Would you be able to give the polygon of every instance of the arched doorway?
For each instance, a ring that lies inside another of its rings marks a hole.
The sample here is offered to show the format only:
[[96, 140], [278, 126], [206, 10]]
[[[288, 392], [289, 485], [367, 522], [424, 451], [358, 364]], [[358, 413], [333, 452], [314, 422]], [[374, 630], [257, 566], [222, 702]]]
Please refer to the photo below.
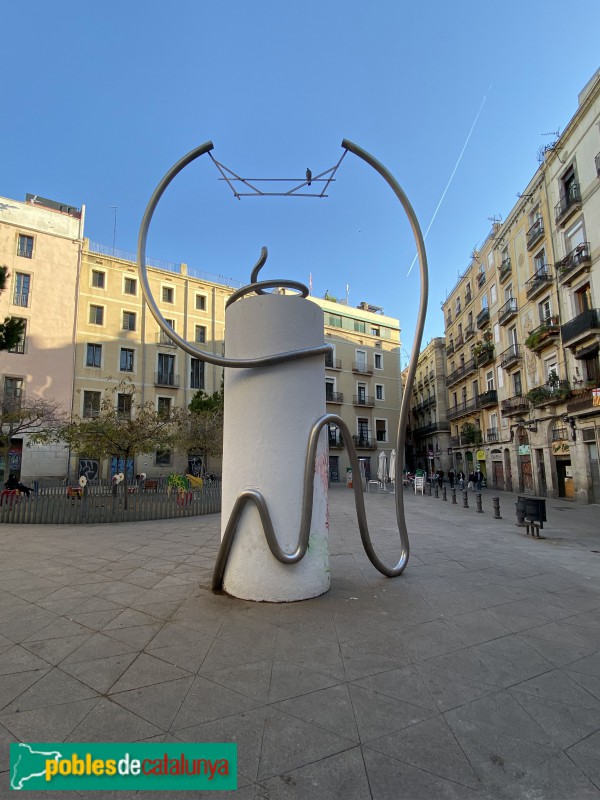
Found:
[[552, 454], [554, 459], [557, 479], [558, 496], [571, 499], [574, 498], [574, 481], [572, 473], [569, 432], [562, 419], [556, 419], [552, 427], [551, 434], [551, 440]]

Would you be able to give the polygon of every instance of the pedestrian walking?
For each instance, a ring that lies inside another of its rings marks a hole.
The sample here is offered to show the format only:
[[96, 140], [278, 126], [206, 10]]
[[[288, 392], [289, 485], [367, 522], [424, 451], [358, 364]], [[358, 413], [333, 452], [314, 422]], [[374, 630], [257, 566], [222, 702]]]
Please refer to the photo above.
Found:
[[444, 472], [442, 468], [438, 469], [437, 474], [438, 485], [441, 489], [442, 488], [444, 476]]
[[449, 483], [451, 489], [454, 487], [455, 475], [454, 469], [450, 469], [448, 473], [448, 477]]

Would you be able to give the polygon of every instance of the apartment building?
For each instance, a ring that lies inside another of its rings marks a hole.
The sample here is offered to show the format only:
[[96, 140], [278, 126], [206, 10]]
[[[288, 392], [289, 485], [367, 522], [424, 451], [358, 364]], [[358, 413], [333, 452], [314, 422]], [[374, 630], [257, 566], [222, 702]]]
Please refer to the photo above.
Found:
[[[25, 321], [24, 335], [13, 350], [0, 352], [0, 389], [2, 406], [20, 405], [35, 398], [57, 403], [66, 410], [70, 409], [74, 390], [75, 358], [74, 338], [85, 210], [28, 194], [24, 202], [0, 197], [0, 264], [8, 266], [9, 277], [6, 289], [0, 296], [0, 315], [17, 317]], [[61, 446], [27, 447], [27, 434], [12, 439], [9, 456], [9, 469], [28, 478], [32, 476], [57, 477], [66, 475], [68, 452]], [[3, 480], [7, 470], [2, 462], [0, 469]]]
[[599, 386], [598, 348], [600, 339], [599, 283], [600, 157], [600, 74], [595, 76], [580, 96], [578, 110], [560, 138], [544, 151], [537, 171], [504, 222], [494, 224], [492, 230], [443, 304], [447, 349], [448, 416], [455, 469], [467, 472], [479, 465], [491, 486], [534, 494], [575, 498], [583, 502], [600, 502], [598, 470], [598, 415], [594, 389]]
[[410, 403], [409, 430], [407, 437], [406, 462], [410, 470], [423, 469], [431, 473], [441, 469], [447, 472], [452, 464], [452, 451], [450, 447], [450, 430], [447, 416], [446, 369], [446, 343], [444, 337], [436, 337], [430, 341], [419, 355], [416, 374]]
[[[333, 356], [326, 360], [325, 394], [327, 411], [338, 414], [353, 432], [352, 438], [367, 478], [376, 476], [379, 454], [382, 450], [389, 457], [396, 444], [401, 394], [400, 367], [400, 320], [384, 315], [382, 308], [364, 303], [355, 308], [342, 303], [311, 297], [309, 299], [323, 309], [325, 342], [333, 346]], [[345, 481], [346, 471], [351, 467], [341, 430], [331, 424], [328, 431], [329, 441], [329, 472], [331, 482]]]

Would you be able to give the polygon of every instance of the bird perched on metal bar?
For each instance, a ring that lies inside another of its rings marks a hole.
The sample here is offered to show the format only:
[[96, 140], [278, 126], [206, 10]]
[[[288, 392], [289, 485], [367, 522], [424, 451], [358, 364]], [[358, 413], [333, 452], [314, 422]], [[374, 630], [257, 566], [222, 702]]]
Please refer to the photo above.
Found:
[[311, 186], [312, 174], [311, 170], [308, 167], [306, 170], [306, 178], [308, 186]]

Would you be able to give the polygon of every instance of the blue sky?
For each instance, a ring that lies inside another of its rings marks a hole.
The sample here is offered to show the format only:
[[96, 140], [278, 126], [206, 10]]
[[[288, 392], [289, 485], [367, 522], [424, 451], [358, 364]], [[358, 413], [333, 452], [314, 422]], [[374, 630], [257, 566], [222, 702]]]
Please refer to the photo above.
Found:
[[[198, 144], [212, 138], [215, 157], [242, 176], [301, 177], [309, 166], [315, 175], [338, 162], [343, 137], [357, 142], [391, 169], [407, 193], [425, 231], [485, 96], [479, 119], [427, 241], [432, 286], [424, 341], [444, 332], [440, 303], [467, 265], [472, 248], [488, 234], [492, 215], [506, 215], [537, 166], [537, 150], [551, 139], [543, 134], [564, 128], [577, 108], [577, 94], [598, 67], [599, 0], [489, 3], [481, 0], [369, 3], [305, 0], [301, 2], [173, 0], [169, 3], [104, 0], [100, 3], [63, 2], [59, 5], [33, 0], [2, 7], [4, 118], [0, 127], [0, 195], [22, 200], [28, 192], [87, 208], [86, 235], [95, 242], [113, 245], [114, 209], [117, 205], [116, 247], [135, 251], [140, 220], [154, 186], [173, 163]], [[206, 156], [178, 177], [159, 206], [149, 237], [148, 254], [245, 281], [264, 243], [271, 253], [262, 277], [313, 278], [313, 293], [343, 296], [349, 284], [351, 305], [365, 300], [400, 318], [404, 349], [410, 350], [416, 318], [419, 270], [406, 277], [415, 252], [410, 231], [390, 190], [367, 166], [348, 153], [327, 198], [234, 198]]]

